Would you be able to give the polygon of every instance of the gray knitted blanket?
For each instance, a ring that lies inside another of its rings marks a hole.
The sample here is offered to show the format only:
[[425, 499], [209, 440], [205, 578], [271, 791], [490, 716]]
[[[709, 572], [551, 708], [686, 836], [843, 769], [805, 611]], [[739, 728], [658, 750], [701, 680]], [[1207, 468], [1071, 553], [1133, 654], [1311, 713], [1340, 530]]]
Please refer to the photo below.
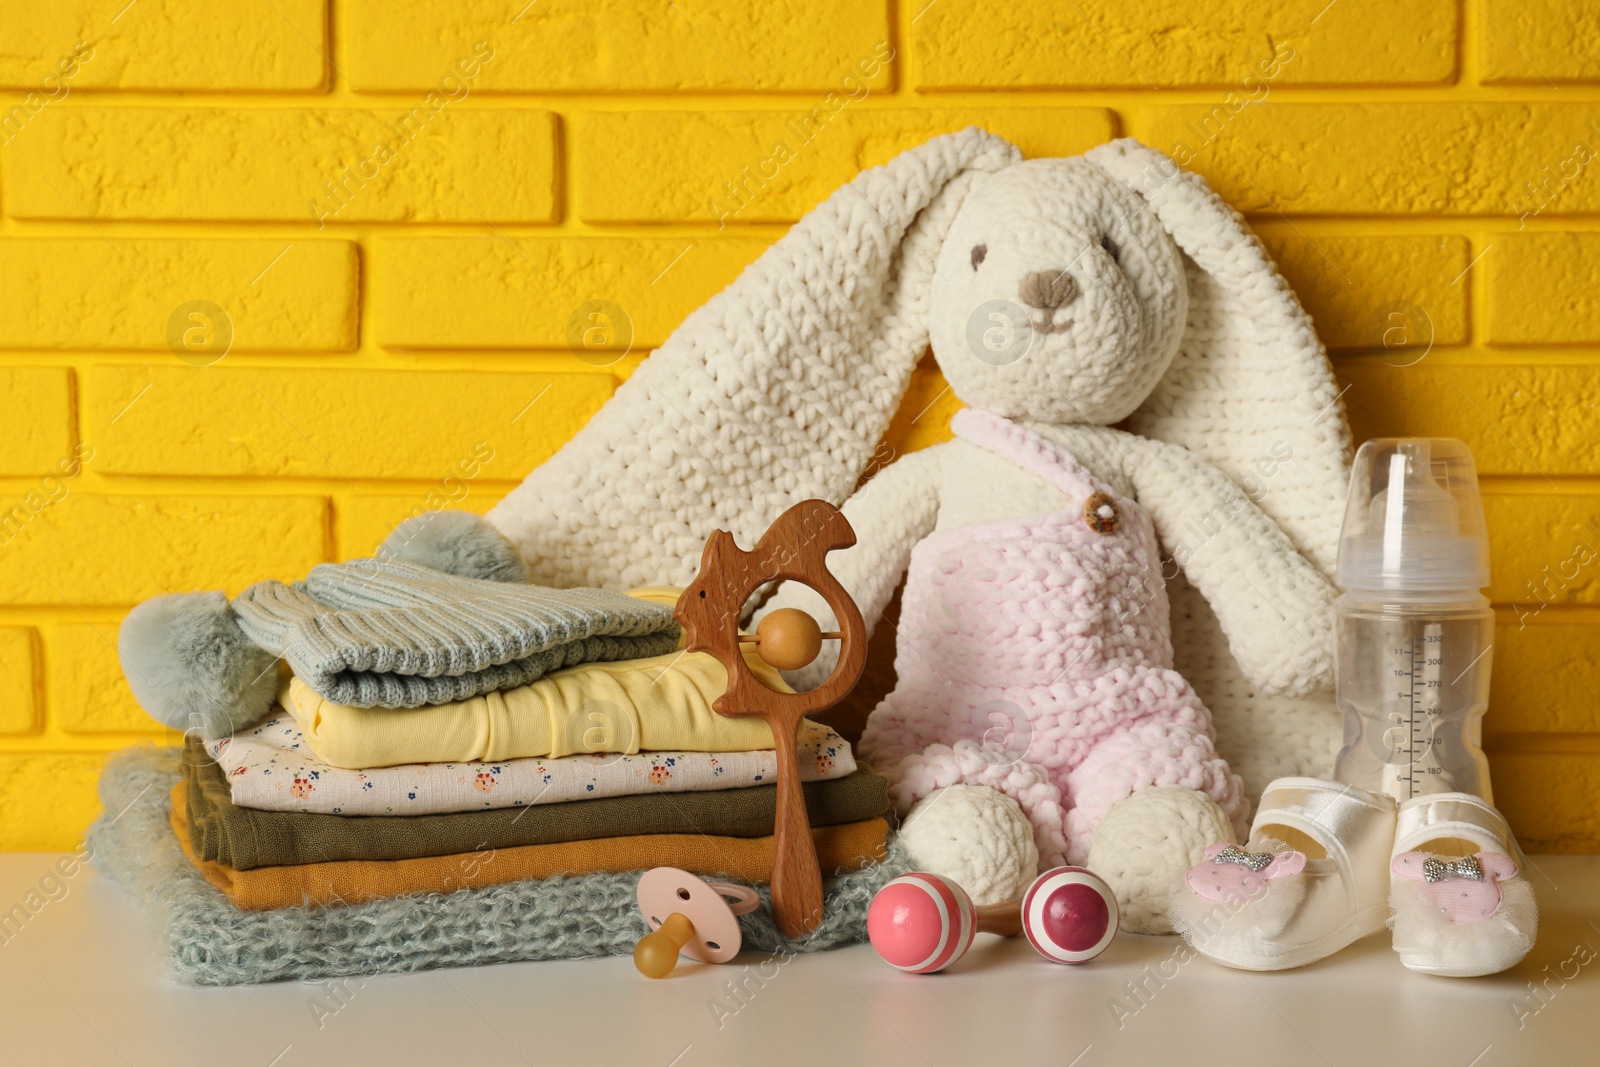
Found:
[[[202, 878], [182, 853], [168, 823], [171, 787], [179, 778], [179, 750], [143, 745], [124, 750], [111, 759], [99, 783], [105, 813], [90, 828], [87, 839], [95, 867], [141, 900], [156, 922], [164, 967], [176, 980], [197, 985], [238, 985], [289, 979], [312, 979], [503, 962], [627, 955], [647, 930], [634, 898], [639, 873], [600, 874], [532, 880], [445, 894], [420, 894], [340, 907], [242, 911]], [[872, 897], [886, 882], [911, 868], [892, 838], [887, 862], [827, 880], [824, 923], [803, 941], [786, 941], [778, 932], [766, 906], [739, 918], [746, 950], [761, 953], [818, 951], [865, 939], [865, 916]]]
[[289, 585], [273, 580], [248, 587], [232, 604], [247, 636], [263, 648], [287, 660], [294, 673], [319, 694], [338, 703], [361, 707], [414, 707], [451, 702], [528, 683], [549, 672], [584, 662], [643, 658], [673, 651], [679, 632], [669, 608], [598, 589], [561, 589], [460, 577], [398, 560], [364, 559], [315, 567], [305, 580]]

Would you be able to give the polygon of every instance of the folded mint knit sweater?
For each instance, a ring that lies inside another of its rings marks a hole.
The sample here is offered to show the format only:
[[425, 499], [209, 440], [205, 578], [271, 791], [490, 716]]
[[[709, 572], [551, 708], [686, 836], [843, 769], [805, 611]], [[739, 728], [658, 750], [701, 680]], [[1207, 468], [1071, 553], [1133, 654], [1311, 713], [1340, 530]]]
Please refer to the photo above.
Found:
[[561, 589], [467, 578], [395, 560], [362, 559], [314, 567], [305, 580], [291, 584], [268, 580], [247, 588], [232, 604], [244, 632], [255, 644], [285, 659], [298, 677], [322, 696], [341, 704], [362, 707], [413, 707], [457, 701], [530, 682], [551, 671], [589, 661], [611, 661], [663, 655], [675, 649], [679, 631], [669, 608], [598, 589]]

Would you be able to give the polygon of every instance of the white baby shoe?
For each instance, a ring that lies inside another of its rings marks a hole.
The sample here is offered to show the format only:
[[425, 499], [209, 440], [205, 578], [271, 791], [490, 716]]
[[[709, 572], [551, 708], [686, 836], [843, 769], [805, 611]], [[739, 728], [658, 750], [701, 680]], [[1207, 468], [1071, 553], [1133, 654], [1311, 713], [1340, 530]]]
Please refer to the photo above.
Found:
[[1213, 845], [1205, 849], [1206, 861], [1190, 869], [1185, 878], [1187, 892], [1176, 893], [1170, 914], [1174, 928], [1203, 956], [1230, 967], [1261, 971], [1293, 968], [1321, 960], [1362, 937], [1383, 930], [1388, 914], [1385, 857], [1390, 856], [1396, 823], [1394, 799], [1330, 781], [1297, 777], [1274, 780], [1262, 795], [1247, 846]]
[[1464, 977], [1498, 973], [1516, 964], [1530, 951], [1537, 933], [1537, 907], [1532, 887], [1523, 870], [1525, 862], [1504, 818], [1488, 802], [1472, 794], [1453, 792], [1414, 797], [1401, 803], [1393, 848], [1391, 897], [1393, 945], [1407, 969], [1438, 975]]

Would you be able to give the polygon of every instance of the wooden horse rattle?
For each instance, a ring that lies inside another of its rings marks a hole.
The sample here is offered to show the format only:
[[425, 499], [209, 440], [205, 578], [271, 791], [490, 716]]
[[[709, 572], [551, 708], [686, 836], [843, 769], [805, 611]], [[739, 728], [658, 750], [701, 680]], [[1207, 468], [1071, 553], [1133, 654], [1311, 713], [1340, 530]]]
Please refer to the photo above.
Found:
[[1029, 887], [1022, 900], [975, 908], [966, 892], [950, 879], [923, 871], [906, 875], [889, 882], [875, 895], [867, 914], [868, 938], [883, 959], [900, 970], [918, 974], [936, 973], [959, 960], [969, 949], [977, 932], [1013, 936], [1022, 931], [1039, 954], [1056, 963], [1081, 964], [1098, 956], [1115, 939], [1120, 914], [1114, 893], [1102, 879], [1082, 867], [1064, 866], [1045, 872]]
[[[864, 667], [867, 643], [864, 621], [852, 599], [825, 566], [828, 552], [856, 544], [854, 532], [838, 508], [815, 498], [796, 504], [777, 518], [751, 551], [740, 550], [727, 530], [713, 533], [705, 546], [699, 573], [677, 602], [675, 616], [686, 630], [688, 650], [711, 652], [728, 670], [728, 690], [713, 703], [714, 711], [727, 716], [757, 715], [770, 726], [777, 754], [777, 799], [771, 893], [773, 915], [783, 936], [797, 939], [821, 923], [823, 902], [820, 872], [798, 774], [797, 734], [802, 718], [832, 706], [855, 685]], [[824, 634], [810, 616], [793, 608], [772, 612], [751, 636], [739, 632], [740, 614], [751, 595], [766, 582], [795, 580], [817, 591], [834, 612], [840, 631]], [[740, 650], [741, 642], [754, 642], [758, 656], [776, 668], [793, 671], [814, 661], [824, 638], [842, 641], [836, 668], [820, 686], [803, 693], [780, 692], [756, 677]]]

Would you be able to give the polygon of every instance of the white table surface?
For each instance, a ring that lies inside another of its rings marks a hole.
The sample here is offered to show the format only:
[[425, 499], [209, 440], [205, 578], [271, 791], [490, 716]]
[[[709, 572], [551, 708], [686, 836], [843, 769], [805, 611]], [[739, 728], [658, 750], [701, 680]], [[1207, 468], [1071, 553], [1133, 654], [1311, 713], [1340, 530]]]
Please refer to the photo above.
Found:
[[[1600, 856], [1535, 858], [1542, 931], [1531, 956], [1505, 975], [1465, 980], [1428, 977], [1404, 971], [1382, 934], [1299, 971], [1251, 975], [1190, 958], [1178, 939], [1122, 935], [1098, 961], [1077, 968], [1049, 964], [1021, 940], [980, 936], [967, 958], [942, 975], [918, 977], [892, 971], [865, 945], [780, 962], [749, 954], [722, 968], [685, 963], [666, 981], [644, 980], [627, 958], [492, 966], [340, 981], [336, 989], [308, 984], [203, 989], [180, 986], [158, 973], [152, 924], [129, 897], [88, 869], [0, 947], [0, 1063], [7, 1065], [207, 1065], [211, 1067], [291, 1067], [304, 1064], [573, 1065], [833, 1064], [974, 1065], [1226, 1064], [1494, 1067], [1505, 1064], [1600, 1064]], [[8, 910], [39, 882], [56, 857], [40, 854], [0, 854], [0, 909]], [[725, 983], [758, 974], [764, 961], [769, 979], [748, 978], [742, 1007], [730, 997]], [[1129, 983], [1143, 984], [1142, 1003], [1129, 993]]]

